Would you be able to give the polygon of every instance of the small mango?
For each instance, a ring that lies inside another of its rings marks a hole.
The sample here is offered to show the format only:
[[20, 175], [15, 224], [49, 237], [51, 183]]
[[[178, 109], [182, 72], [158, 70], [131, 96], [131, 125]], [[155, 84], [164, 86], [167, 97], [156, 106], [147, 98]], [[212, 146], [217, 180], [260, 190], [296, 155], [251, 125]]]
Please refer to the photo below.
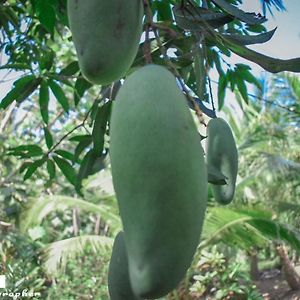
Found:
[[225, 120], [221, 118], [215, 118], [208, 121], [207, 132], [206, 155], [207, 163], [210, 167], [220, 171], [225, 176], [226, 184], [222, 185], [211, 184], [214, 197], [219, 203], [224, 204], [229, 204], [233, 199], [235, 191], [236, 180], [237, 176], [238, 168], [238, 154], [236, 145], [231, 129]]
[[124, 228], [125, 240], [128, 256], [130, 280], [134, 293], [141, 298], [152, 299], [162, 297], [175, 288], [183, 278], [191, 263], [199, 241], [206, 208], [207, 196], [207, 174], [204, 158], [204, 153], [200, 142], [199, 135], [185, 97], [178, 87], [174, 76], [164, 67], [152, 65], [147, 65], [131, 74], [120, 89], [112, 112], [110, 134], [110, 153], [113, 181], [119, 206], [120, 213]]
[[124, 238], [124, 234], [121, 230], [117, 235], [114, 241], [111, 259], [110, 261], [108, 275], [108, 285], [109, 293], [111, 300], [136, 300], [141, 299], [134, 295], [131, 286], [129, 279], [128, 264], [127, 256]]

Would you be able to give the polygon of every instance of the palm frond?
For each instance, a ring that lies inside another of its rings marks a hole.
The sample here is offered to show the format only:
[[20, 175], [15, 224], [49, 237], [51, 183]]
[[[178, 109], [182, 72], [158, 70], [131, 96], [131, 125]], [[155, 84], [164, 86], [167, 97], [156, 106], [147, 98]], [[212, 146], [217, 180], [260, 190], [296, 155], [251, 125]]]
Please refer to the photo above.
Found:
[[281, 11], [285, 11], [286, 9], [284, 5], [282, 0], [260, 0], [262, 5], [263, 13], [265, 16], [267, 10], [273, 15], [272, 11], [272, 7], [275, 7], [276, 10]]
[[114, 233], [119, 231], [121, 227], [121, 222], [117, 212], [113, 210], [111, 206], [107, 204], [102, 203], [97, 205], [80, 199], [66, 196], [54, 195], [56, 196], [46, 196], [38, 198], [31, 199], [27, 209], [22, 213], [21, 223], [21, 227], [22, 233], [26, 231], [30, 228], [41, 224], [45, 217], [54, 211], [61, 210], [61, 211], [72, 208], [77, 207], [81, 210], [84, 211], [101, 215], [101, 216], [110, 227]]
[[245, 250], [249, 250], [253, 245], [261, 247], [272, 241], [279, 241], [287, 243], [300, 253], [300, 238], [299, 233], [286, 227], [275, 220], [274, 221], [271, 213], [263, 210], [233, 210], [233, 209], [217, 207], [209, 210], [205, 221], [202, 235], [203, 240], [199, 248], [203, 248], [213, 243], [222, 242], [229, 245], [234, 245]]
[[69, 259], [77, 255], [82, 253], [87, 246], [91, 246], [91, 249], [96, 253], [110, 251], [113, 243], [113, 239], [108, 237], [93, 235], [88, 235], [84, 236], [80, 236], [62, 240], [54, 242], [46, 246], [43, 252], [44, 253], [43, 258], [45, 262], [44, 266], [47, 272], [52, 275], [56, 275], [60, 271], [65, 270], [66, 265]]

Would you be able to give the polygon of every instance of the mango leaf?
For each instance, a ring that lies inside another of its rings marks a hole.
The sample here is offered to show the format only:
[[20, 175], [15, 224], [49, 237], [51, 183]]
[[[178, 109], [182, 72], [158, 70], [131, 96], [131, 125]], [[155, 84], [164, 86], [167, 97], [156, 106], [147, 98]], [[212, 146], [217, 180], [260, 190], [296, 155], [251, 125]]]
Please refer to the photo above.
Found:
[[245, 13], [244, 11], [229, 3], [225, 0], [212, 0], [212, 2], [218, 6], [223, 10], [229, 14], [233, 16], [239, 20], [251, 25], [260, 24], [264, 23], [267, 19], [266, 18], [259, 15], [253, 14], [255, 13]]
[[60, 85], [58, 85], [54, 80], [50, 80], [49, 78], [48, 83], [53, 93], [57, 100], [61, 105], [66, 113], [67, 112], [69, 111], [69, 105], [67, 97], [66, 98], [65, 94]]
[[218, 89], [218, 108], [219, 110], [223, 107], [224, 103], [224, 102], [226, 91], [227, 86], [228, 82], [228, 78], [227, 74], [224, 74], [219, 76]]
[[65, 76], [71, 76], [75, 74], [79, 71], [79, 68], [78, 61], [72, 61], [72, 62], [68, 64], [65, 68], [63, 68], [59, 74]]
[[222, 34], [222, 36], [224, 39], [228, 39], [228, 40], [240, 45], [260, 44], [269, 41], [273, 36], [277, 28], [267, 32], [256, 35], [250, 35], [230, 34]]
[[48, 109], [49, 101], [49, 91], [48, 86], [46, 81], [42, 80], [41, 85], [40, 83], [39, 97], [39, 101], [40, 111], [42, 118], [46, 125], [49, 121], [49, 113]]
[[104, 145], [104, 137], [106, 132], [106, 128], [109, 116], [110, 116], [112, 102], [110, 101], [98, 108], [95, 118], [92, 135], [93, 139], [94, 151], [100, 155], [102, 154]]
[[248, 104], [249, 99], [248, 98], [247, 87], [243, 79], [244, 78], [238, 77], [237, 78], [236, 83], [239, 91], [242, 97], [247, 104]]
[[55, 163], [50, 159], [48, 159], [47, 162], [47, 169], [50, 179], [51, 180], [55, 178], [56, 170]]
[[284, 71], [288, 71], [298, 73], [300, 72], [300, 57], [291, 59], [279, 59], [273, 58], [257, 52], [246, 47], [235, 43], [231, 41], [224, 39], [221, 37], [225, 45], [233, 52], [238, 55], [259, 65], [267, 71], [272, 73], [276, 73]]
[[223, 185], [227, 184], [226, 180], [227, 178], [222, 172], [215, 167], [211, 165], [207, 165], [208, 182], [215, 185]]
[[53, 156], [53, 159], [63, 174], [69, 182], [73, 185], [77, 184], [76, 183], [76, 174], [73, 168], [70, 163], [66, 160], [57, 156]]
[[74, 136], [69, 139], [70, 141], [79, 142], [83, 141], [88, 140], [91, 142], [92, 142], [92, 136], [90, 135], [76, 135], [78, 136]]
[[46, 144], [49, 150], [50, 148], [51, 150], [51, 148], [53, 145], [53, 138], [48, 128], [46, 127], [44, 127], [44, 133]]
[[74, 102], [76, 107], [80, 100], [83, 96], [86, 90], [88, 90], [92, 85], [92, 84], [82, 77], [78, 77], [75, 84], [74, 91]]
[[55, 11], [53, 7], [48, 1], [42, 0], [36, 0], [35, 5], [36, 3], [36, 9], [38, 18], [40, 22], [47, 31], [52, 34], [54, 33], [54, 30], [56, 18]]
[[54, 153], [72, 162], [74, 161], [74, 155], [71, 153], [65, 150], [59, 149], [60, 150], [55, 150]]
[[28, 167], [26, 172], [23, 178], [24, 181], [30, 178], [38, 168], [44, 164], [46, 160], [43, 158], [38, 160], [37, 160], [34, 162]]
[[87, 140], [83, 140], [79, 142], [75, 149], [73, 161], [73, 163], [78, 161], [81, 153], [92, 143], [92, 139], [85, 139]]
[[8, 149], [8, 155], [19, 156], [24, 158], [28, 158], [32, 157], [39, 156], [43, 155], [43, 151], [42, 148], [37, 145], [32, 144], [34, 145], [28, 144], [30, 145], [22, 145], [17, 147], [11, 148]]
[[14, 82], [14, 86], [12, 90], [9, 92], [7, 94], [2, 100], [0, 104], [0, 110], [1, 108], [5, 109], [15, 100], [20, 103], [32, 94], [40, 83], [42, 79], [41, 78], [37, 78], [33, 75], [28, 75], [21, 78]]
[[202, 7], [192, 6], [194, 5], [188, 5], [183, 7], [179, 5], [173, 7], [173, 11], [177, 25], [181, 28], [185, 30], [192, 31], [204, 31], [207, 27], [218, 28], [232, 21], [234, 18], [227, 14], [211, 11]]
[[30, 66], [28, 64], [22, 63], [11, 63], [9, 64], [5, 64], [7, 65], [0, 66], [0, 70], [5, 69], [23, 70], [30, 70]]
[[90, 149], [86, 154], [81, 163], [81, 165], [77, 176], [76, 185], [76, 189], [80, 194], [80, 190], [82, 186], [82, 180], [88, 177], [89, 176], [94, 174], [99, 171], [105, 167], [105, 165], [103, 162], [105, 157], [106, 156], [101, 154], [95, 153], [94, 149]]

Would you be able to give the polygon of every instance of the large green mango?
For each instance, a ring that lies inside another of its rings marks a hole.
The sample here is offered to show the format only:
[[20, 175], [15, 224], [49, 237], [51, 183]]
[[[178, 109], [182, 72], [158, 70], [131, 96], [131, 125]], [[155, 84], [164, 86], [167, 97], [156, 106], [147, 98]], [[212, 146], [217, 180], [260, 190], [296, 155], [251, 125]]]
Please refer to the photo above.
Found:
[[111, 259], [110, 261], [108, 275], [108, 287], [111, 300], [138, 300], [139, 298], [134, 295], [131, 286], [129, 278], [127, 253], [125, 245], [124, 236], [124, 232], [119, 232], [116, 237], [114, 242]]
[[113, 180], [125, 234], [125, 241], [128, 254], [130, 278], [134, 293], [142, 298], [151, 299], [162, 297], [175, 288], [183, 278], [191, 262], [199, 241], [206, 207], [207, 195], [207, 177], [203, 151], [194, 121], [186, 103], [186, 99], [178, 87], [174, 76], [165, 68], [153, 65], [148, 65], [131, 74], [119, 91], [112, 113], [110, 137], [110, 151]]
[[142, 31], [143, 7], [142, 0], [68, 0], [68, 13], [69, 23], [78, 58], [80, 68], [86, 79], [93, 83], [98, 84], [105, 85], [121, 78], [125, 74], [132, 64], [137, 52]]
[[226, 179], [226, 185], [212, 185], [212, 189], [214, 197], [219, 203], [224, 204], [229, 204], [232, 200], [234, 196], [235, 190], [236, 179], [238, 170], [238, 154], [235, 141], [231, 130], [227, 122], [220, 118], [214, 118], [209, 121], [207, 128], [207, 141], [206, 148], [207, 164], [213, 168], [218, 170], [225, 175]]

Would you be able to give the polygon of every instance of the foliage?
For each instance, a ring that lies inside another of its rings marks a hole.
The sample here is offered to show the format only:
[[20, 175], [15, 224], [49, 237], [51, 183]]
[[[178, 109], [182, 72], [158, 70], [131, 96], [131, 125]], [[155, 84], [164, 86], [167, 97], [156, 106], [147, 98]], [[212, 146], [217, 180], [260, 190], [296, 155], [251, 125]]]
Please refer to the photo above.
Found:
[[217, 251], [217, 247], [212, 247], [211, 251], [203, 251], [197, 264], [196, 275], [193, 276], [194, 282], [190, 288], [191, 295], [197, 297], [204, 296], [211, 293], [215, 299], [235, 299], [235, 297], [241, 297], [238, 299], [256, 299], [258, 300], [263, 299], [258, 292], [255, 285], [252, 282], [248, 274], [241, 270], [241, 264], [236, 262], [229, 262], [224, 255]]

